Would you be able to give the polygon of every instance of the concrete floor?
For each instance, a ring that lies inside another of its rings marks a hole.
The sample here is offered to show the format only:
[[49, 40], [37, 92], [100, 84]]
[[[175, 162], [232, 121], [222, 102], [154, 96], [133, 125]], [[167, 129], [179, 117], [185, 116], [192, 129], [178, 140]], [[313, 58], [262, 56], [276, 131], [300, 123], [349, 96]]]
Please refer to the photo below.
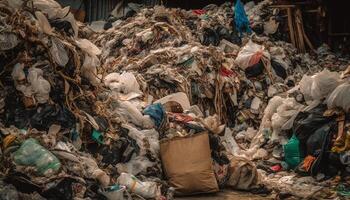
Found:
[[207, 194], [199, 195], [184, 197], [178, 197], [174, 199], [177, 200], [272, 200], [272, 198], [266, 197], [261, 196], [252, 194], [247, 192], [242, 192], [236, 191], [226, 190], [215, 194]]

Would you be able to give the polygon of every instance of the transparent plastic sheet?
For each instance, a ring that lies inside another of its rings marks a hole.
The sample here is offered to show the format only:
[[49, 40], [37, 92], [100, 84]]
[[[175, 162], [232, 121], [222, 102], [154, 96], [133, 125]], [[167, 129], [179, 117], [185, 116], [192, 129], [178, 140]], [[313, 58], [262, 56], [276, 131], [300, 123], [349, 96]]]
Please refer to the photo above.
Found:
[[94, 44], [90, 41], [86, 39], [77, 39], [76, 42], [79, 48], [86, 52], [87, 53], [91, 56], [96, 56], [101, 54], [101, 50]]
[[320, 100], [329, 95], [339, 84], [339, 79], [340, 75], [336, 72], [331, 72], [327, 69], [324, 69], [324, 70], [318, 73], [314, 76], [313, 77], [312, 76], [313, 80], [311, 87], [311, 96], [313, 100]]
[[42, 31], [47, 34], [49, 35], [53, 35], [53, 30], [48, 20], [45, 15], [41, 12], [36, 10], [35, 15], [38, 21], [38, 24], [41, 30]]
[[8, 33], [4, 32], [6, 33], [1, 33], [0, 36], [0, 50], [2, 51], [12, 49], [18, 45], [19, 43], [18, 37], [14, 34], [12, 33]]
[[305, 75], [304, 75], [300, 81], [299, 84], [300, 90], [303, 95], [306, 102], [311, 101], [312, 101], [311, 90], [312, 85], [313, 81], [311, 76]]
[[141, 172], [146, 173], [147, 173], [147, 169], [152, 167], [157, 164], [156, 163], [149, 161], [149, 159], [144, 156], [137, 156], [132, 158], [126, 163], [118, 163], [116, 166], [118, 173], [128, 173], [133, 175], [137, 175], [141, 173]]
[[8, 3], [11, 8], [18, 9], [22, 6], [23, 2], [22, 0], [7, 0]]
[[68, 53], [67, 52], [64, 47], [63, 43], [58, 39], [56, 38], [52, 38], [52, 45], [50, 49], [50, 53], [53, 58], [53, 59], [59, 66], [63, 67], [68, 63], [69, 59]]
[[109, 185], [110, 183], [110, 178], [107, 174], [107, 173], [100, 169], [97, 164], [95, 160], [89, 157], [85, 157], [83, 156], [79, 158], [82, 159], [82, 163], [84, 166], [84, 170], [85, 168], [87, 173], [86, 175], [87, 177], [91, 177], [99, 181], [102, 186], [105, 187]]
[[17, 164], [27, 166], [35, 166], [36, 172], [40, 174], [41, 175], [50, 176], [55, 173], [60, 169], [61, 165], [60, 161], [49, 151], [47, 150], [43, 147], [34, 139], [31, 138], [24, 141], [21, 146], [14, 154], [14, 160]]
[[42, 77], [43, 73], [44, 72], [40, 69], [33, 67], [31, 67], [28, 71], [28, 76], [27, 78], [29, 83], [30, 83], [34, 93], [35, 97], [35, 98], [38, 102], [39, 103], [46, 103], [49, 99], [50, 98], [49, 94], [51, 90], [51, 86], [49, 82]]
[[269, 58], [270, 58], [269, 52], [265, 51], [264, 46], [263, 46], [256, 44], [250, 40], [241, 50], [238, 54], [235, 60], [236, 64], [241, 68], [245, 70], [247, 68], [258, 63], [261, 59], [263, 56]]
[[101, 82], [100, 78], [97, 73], [97, 68], [100, 64], [100, 62], [97, 56], [91, 56], [87, 54], [85, 54], [85, 57], [84, 62], [81, 68], [81, 72], [82, 76], [88, 79], [92, 85], [96, 86]]
[[107, 75], [104, 79], [104, 84], [112, 90], [115, 90], [122, 93], [127, 94], [133, 92], [137, 93], [141, 93], [140, 88], [140, 86], [137, 81], [135, 76], [132, 73], [128, 72], [123, 72], [122, 74], [116, 73], [111, 73]]
[[138, 179], [134, 176], [130, 174], [125, 173], [121, 173], [117, 180], [117, 183], [121, 185], [125, 185], [127, 188], [129, 190], [145, 198], [155, 198], [158, 196], [160, 196], [160, 188], [158, 187], [156, 182], [151, 182], [149, 181], [143, 182]]
[[[128, 135], [136, 141], [138, 145], [141, 149], [141, 154], [146, 154], [147, 150], [148, 150], [156, 155], [160, 154], [159, 153], [159, 134], [155, 129], [141, 130], [141, 131], [132, 126], [127, 124], [124, 124], [121, 126], [129, 130]], [[147, 141], [146, 143], [144, 142]]]
[[350, 84], [347, 82], [340, 85], [330, 94], [326, 100], [328, 108], [333, 108], [338, 107], [343, 108], [345, 112], [348, 112], [350, 108]]

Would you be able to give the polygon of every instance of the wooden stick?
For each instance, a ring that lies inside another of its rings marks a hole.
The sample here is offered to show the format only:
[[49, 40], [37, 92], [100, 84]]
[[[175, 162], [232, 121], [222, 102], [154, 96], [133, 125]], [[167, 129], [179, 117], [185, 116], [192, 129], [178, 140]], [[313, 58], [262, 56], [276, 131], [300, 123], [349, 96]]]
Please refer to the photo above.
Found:
[[292, 18], [292, 12], [291, 8], [289, 8], [287, 9], [288, 19], [288, 25], [290, 34], [290, 38], [292, 43], [295, 48], [296, 46], [294, 32], [294, 30]]
[[298, 39], [299, 39], [300, 49], [301, 52], [305, 52], [305, 48], [304, 39], [302, 31], [302, 23], [300, 15], [301, 17], [301, 10], [299, 9], [297, 9], [295, 14], [297, 27]]

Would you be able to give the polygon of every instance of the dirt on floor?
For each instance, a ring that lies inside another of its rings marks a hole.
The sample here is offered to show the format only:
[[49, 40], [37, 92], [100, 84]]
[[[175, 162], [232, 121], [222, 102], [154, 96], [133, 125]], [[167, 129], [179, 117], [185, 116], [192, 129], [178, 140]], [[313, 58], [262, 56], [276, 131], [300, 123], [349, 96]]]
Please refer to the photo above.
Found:
[[233, 191], [229, 190], [225, 190], [218, 193], [212, 194], [205, 194], [192, 196], [184, 197], [178, 197], [174, 199], [176, 200], [263, 200], [273, 200], [273, 198], [256, 195], [246, 192]]

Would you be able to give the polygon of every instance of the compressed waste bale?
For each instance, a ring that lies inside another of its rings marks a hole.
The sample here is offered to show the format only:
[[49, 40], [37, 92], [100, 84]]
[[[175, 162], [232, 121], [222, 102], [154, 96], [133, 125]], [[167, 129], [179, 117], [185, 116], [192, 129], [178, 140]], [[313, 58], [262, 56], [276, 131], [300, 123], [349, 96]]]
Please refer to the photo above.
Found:
[[202, 133], [187, 137], [181, 138], [175, 138], [170, 140], [162, 141], [160, 145], [161, 158], [165, 173], [171, 186], [175, 188], [175, 194], [180, 195], [185, 195], [201, 193], [209, 193], [216, 192], [219, 190], [217, 182], [215, 178], [211, 156], [208, 133]]
[[61, 165], [60, 161], [49, 151], [47, 150], [43, 147], [34, 139], [30, 138], [23, 142], [23, 143], [19, 149], [14, 153], [14, 162], [20, 165], [31, 166], [35, 166], [36, 171], [41, 175], [50, 175], [56, 172], [60, 169]]

